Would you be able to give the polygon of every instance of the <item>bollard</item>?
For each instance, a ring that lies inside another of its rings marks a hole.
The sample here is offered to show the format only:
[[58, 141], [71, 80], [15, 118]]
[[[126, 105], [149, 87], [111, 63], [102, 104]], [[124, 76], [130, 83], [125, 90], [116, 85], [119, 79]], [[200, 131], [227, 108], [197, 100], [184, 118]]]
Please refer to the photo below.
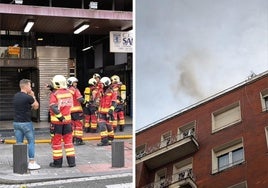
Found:
[[112, 167], [124, 167], [124, 142], [122, 141], [113, 141], [112, 144]]
[[27, 146], [28, 145], [20, 143], [22, 144], [14, 144], [13, 147], [13, 171], [14, 173], [23, 174], [27, 172], [27, 154]]

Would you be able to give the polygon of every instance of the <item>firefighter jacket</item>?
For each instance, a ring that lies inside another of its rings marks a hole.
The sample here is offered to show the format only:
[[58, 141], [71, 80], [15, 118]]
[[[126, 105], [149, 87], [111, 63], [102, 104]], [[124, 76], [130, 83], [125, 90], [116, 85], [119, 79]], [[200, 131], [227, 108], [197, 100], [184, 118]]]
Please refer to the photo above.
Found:
[[106, 89], [103, 96], [102, 96], [99, 107], [99, 113], [106, 114], [107, 114], [110, 108], [113, 108], [114, 111], [115, 106], [112, 105], [115, 104], [116, 104], [117, 98], [117, 92], [116, 92], [111, 88], [113, 87], [110, 87]]
[[73, 107], [71, 109], [71, 113], [80, 112], [80, 113], [84, 111], [83, 110], [81, 104], [82, 103], [84, 103], [84, 101], [83, 97], [80, 92], [79, 89], [76, 88], [72, 86], [70, 87], [69, 88], [70, 91], [73, 95]]
[[90, 87], [86, 87], [84, 93], [84, 98], [86, 102], [92, 105], [96, 106], [99, 102], [100, 99], [97, 96], [98, 90], [96, 86], [88, 86]]
[[[68, 89], [58, 89], [52, 92], [51, 91], [49, 103], [50, 109], [51, 123], [54, 124], [66, 124], [71, 123], [71, 108], [73, 105], [73, 96]], [[57, 114], [52, 110], [52, 106], [57, 106], [57, 108], [59, 111], [59, 113]], [[63, 122], [59, 119], [62, 119], [63, 117], [65, 121]]]
[[126, 85], [125, 85], [121, 83], [115, 83], [111, 85], [113, 86], [112, 87], [115, 92], [117, 92], [117, 104], [124, 104], [126, 99]]

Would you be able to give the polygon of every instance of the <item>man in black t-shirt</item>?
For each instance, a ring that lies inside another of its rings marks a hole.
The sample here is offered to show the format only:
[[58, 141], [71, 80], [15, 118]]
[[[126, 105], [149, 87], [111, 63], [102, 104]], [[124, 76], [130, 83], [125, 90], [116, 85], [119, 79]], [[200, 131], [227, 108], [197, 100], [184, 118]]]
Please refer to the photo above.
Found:
[[23, 143], [23, 140], [25, 136], [28, 142], [28, 156], [29, 158], [28, 169], [32, 170], [39, 169], [40, 165], [36, 163], [34, 159], [35, 155], [35, 137], [33, 124], [31, 120], [31, 111], [32, 109], [36, 110], [39, 108], [39, 104], [36, 99], [34, 93], [31, 88], [31, 81], [27, 79], [22, 79], [19, 84], [21, 91], [16, 93], [14, 96], [13, 100], [14, 112], [14, 121], [13, 123], [16, 140], [16, 143]]

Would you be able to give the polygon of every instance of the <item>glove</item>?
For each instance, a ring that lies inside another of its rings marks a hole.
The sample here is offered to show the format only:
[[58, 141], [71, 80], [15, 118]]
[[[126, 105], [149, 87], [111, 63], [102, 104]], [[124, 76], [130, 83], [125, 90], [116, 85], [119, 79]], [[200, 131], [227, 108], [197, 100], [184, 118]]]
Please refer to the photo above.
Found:
[[114, 106], [110, 107], [109, 111], [108, 109], [108, 114], [112, 116], [114, 112], [114, 107], [112, 107]]
[[52, 124], [50, 124], [50, 134], [52, 138], [55, 134], [55, 126]]
[[56, 115], [57, 119], [62, 122], [66, 120], [65, 119], [64, 116], [60, 113]]
[[64, 122], [65, 120], [66, 119], [62, 116], [58, 118], [61, 122]]

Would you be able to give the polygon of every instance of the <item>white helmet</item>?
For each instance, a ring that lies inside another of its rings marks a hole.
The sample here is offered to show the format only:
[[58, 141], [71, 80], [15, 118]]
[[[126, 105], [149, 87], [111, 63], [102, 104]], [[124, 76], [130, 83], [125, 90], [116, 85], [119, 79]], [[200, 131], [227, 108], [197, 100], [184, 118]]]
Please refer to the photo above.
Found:
[[63, 88], [67, 88], [66, 78], [62, 75], [55, 75], [52, 80], [53, 88], [58, 89]]
[[115, 75], [114, 74], [111, 78], [111, 82], [114, 83], [120, 83], [120, 79], [119, 76]]
[[98, 73], [94, 73], [96, 74], [93, 74], [93, 78], [96, 79], [97, 78], [101, 79], [101, 77]]
[[104, 84], [105, 87], [109, 86], [111, 83], [111, 81], [109, 77], [104, 77], [102, 78], [101, 78], [100, 82]]
[[67, 82], [68, 86], [72, 86], [74, 82], [78, 82], [78, 79], [75, 77], [69, 77], [67, 80]]
[[97, 83], [97, 82], [94, 78], [90, 78], [88, 81], [89, 86], [90, 85], [94, 85], [94, 87]]

